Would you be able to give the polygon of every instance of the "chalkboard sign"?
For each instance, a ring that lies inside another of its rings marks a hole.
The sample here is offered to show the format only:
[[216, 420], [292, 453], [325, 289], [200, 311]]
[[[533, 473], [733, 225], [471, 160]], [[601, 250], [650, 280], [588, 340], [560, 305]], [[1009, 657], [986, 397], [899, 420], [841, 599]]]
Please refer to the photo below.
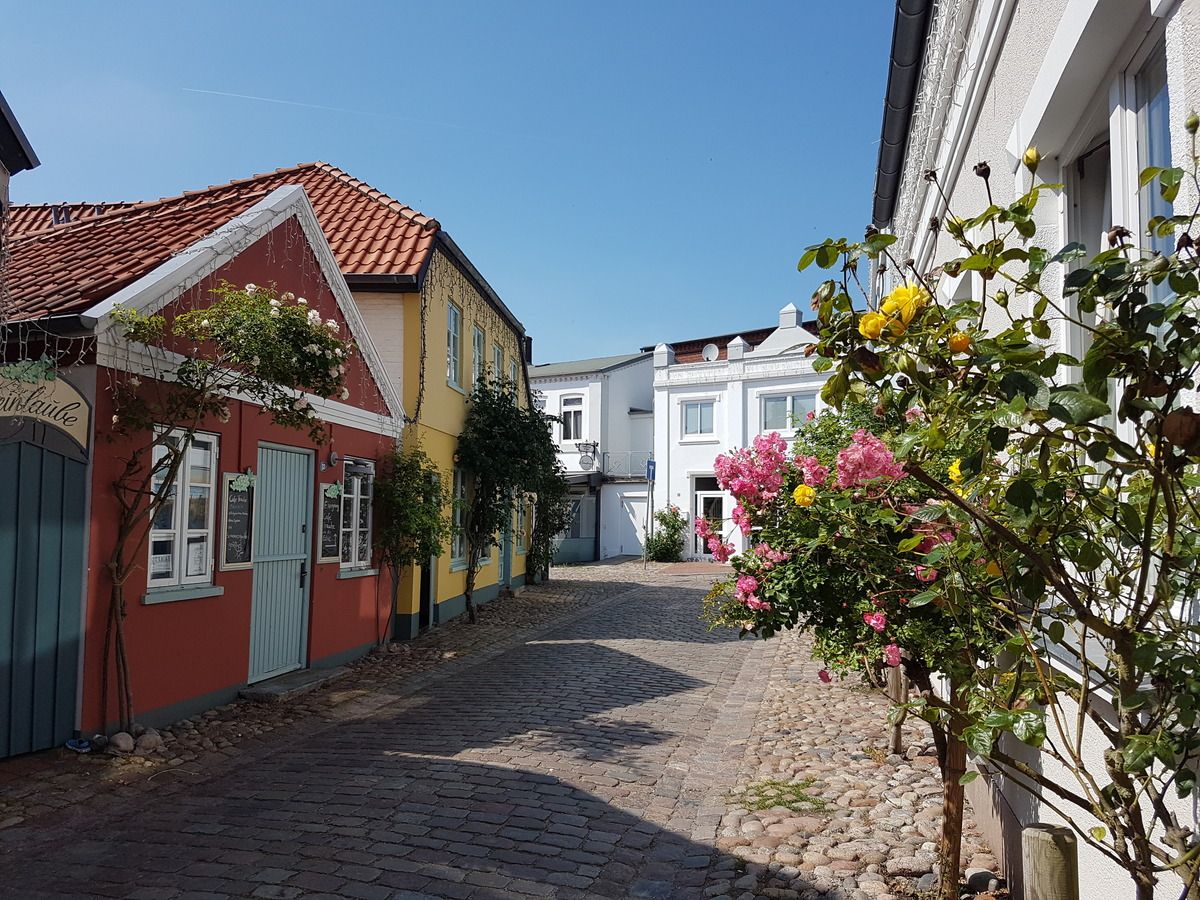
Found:
[[319, 556], [320, 562], [341, 562], [341, 520], [342, 498], [340, 493], [331, 497], [328, 490], [321, 490], [321, 522]]
[[238, 491], [232, 484], [239, 477], [238, 473], [227, 473], [224, 477], [224, 530], [222, 546], [222, 570], [250, 568], [252, 564], [254, 489], [252, 485]]

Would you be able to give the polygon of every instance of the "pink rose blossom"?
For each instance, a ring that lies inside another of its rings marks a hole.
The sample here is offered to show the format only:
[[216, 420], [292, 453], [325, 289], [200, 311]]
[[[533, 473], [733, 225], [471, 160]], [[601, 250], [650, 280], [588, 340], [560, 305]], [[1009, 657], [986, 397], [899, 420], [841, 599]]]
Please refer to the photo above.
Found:
[[931, 582], [937, 579], [939, 575], [939, 571], [935, 568], [918, 565], [914, 569], [914, 575], [918, 581], [925, 583]]
[[721, 487], [729, 491], [740, 504], [750, 507], [755, 507], [774, 499], [782, 489], [787, 467], [786, 455], [787, 443], [777, 432], [755, 437], [750, 448], [742, 448], [718, 456], [714, 463], [714, 472]]
[[806, 413], [806, 420], [811, 421], [815, 419], [815, 412], [811, 410]]
[[859, 429], [853, 436], [851, 444], [839, 452], [836, 466], [837, 478], [836, 483], [838, 487], [844, 489], [867, 484], [879, 478], [897, 480], [906, 476], [903, 467], [895, 461], [893, 454], [880, 439], [864, 429]]
[[910, 423], [914, 421], [923, 421], [926, 419], [926, 415], [923, 409], [919, 407], [910, 407], [904, 414], [905, 420]]
[[886, 629], [887, 623], [887, 617], [885, 613], [879, 611], [875, 612], [867, 612], [863, 614], [863, 621], [878, 633], [882, 633]]
[[770, 611], [772, 608], [769, 602], [759, 600], [759, 599], [753, 596], [749, 596], [744, 599], [745, 605], [751, 609], [759, 611]]
[[884, 661], [888, 666], [893, 667], [899, 666], [901, 662], [901, 650], [895, 643], [884, 646]]
[[827, 684], [831, 683], [832, 679], [831, 675], [827, 669], [821, 669], [818, 673], [818, 677], [820, 681]]
[[796, 456], [796, 462], [802, 471], [805, 484], [815, 487], [823, 484], [827, 481], [829, 473], [828, 467], [822, 465], [815, 456]]
[[707, 539], [706, 544], [714, 560], [719, 563], [726, 563], [734, 553], [734, 545], [723, 542], [718, 535], [712, 534]]

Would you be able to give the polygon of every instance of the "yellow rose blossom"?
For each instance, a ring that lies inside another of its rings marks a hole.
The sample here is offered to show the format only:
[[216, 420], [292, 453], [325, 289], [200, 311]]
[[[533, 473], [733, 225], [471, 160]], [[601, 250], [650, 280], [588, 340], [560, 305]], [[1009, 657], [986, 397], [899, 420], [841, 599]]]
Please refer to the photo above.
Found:
[[812, 506], [816, 498], [816, 492], [812, 487], [802, 483], [795, 488], [792, 495], [795, 503], [799, 506], [804, 507], [808, 507]]
[[878, 339], [884, 327], [887, 323], [887, 317], [878, 312], [872, 311], [866, 313], [860, 318], [858, 328], [860, 334], [867, 339], [874, 340]]
[[986, 567], [986, 573], [992, 577], [999, 577], [1003, 574], [1001, 568], [997, 562], [993, 560], [988, 563]]
[[963, 475], [961, 471], [961, 459], [956, 459], [948, 468], [948, 476], [953, 483], [957, 484], [961, 482], [963, 478]]
[[971, 345], [971, 336], [964, 332], [956, 332], [949, 337], [948, 342], [948, 346], [952, 353], [964, 353], [970, 349]]

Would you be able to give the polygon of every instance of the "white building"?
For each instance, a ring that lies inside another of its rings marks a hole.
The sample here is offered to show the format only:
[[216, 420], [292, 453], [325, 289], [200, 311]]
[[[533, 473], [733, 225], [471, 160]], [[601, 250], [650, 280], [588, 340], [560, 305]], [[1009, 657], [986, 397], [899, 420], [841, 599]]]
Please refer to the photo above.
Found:
[[[933, 169], [955, 215], [969, 217], [988, 207], [985, 182], [973, 173], [975, 163], [989, 162], [994, 203], [1009, 205], [1029, 187], [1029, 175], [1018, 163], [1025, 148], [1036, 145], [1043, 157], [1037, 180], [1065, 185], [1060, 201], [1043, 201], [1036, 210], [1036, 245], [1053, 249], [1077, 240], [1094, 253], [1107, 249], [1100, 237], [1114, 225], [1126, 225], [1143, 242], [1141, 223], [1164, 210], [1156, 186], [1139, 189], [1138, 174], [1145, 166], [1188, 166], [1191, 153], [1183, 119], [1200, 106], [1200, 0], [898, 0], [873, 211], [874, 225], [898, 235], [893, 257], [913, 260], [921, 272], [956, 255], [944, 230], [930, 228], [946, 214], [946, 202], [924, 174]], [[1025, 792], [998, 777], [976, 780], [968, 789], [978, 822], [986, 827], [992, 847], [1003, 854], [1010, 885], [1020, 897], [1020, 827], [1034, 821], [1057, 822], [1055, 814]], [[1133, 897], [1133, 883], [1118, 867], [1080, 843], [1080, 897]], [[949, 292], [964, 298], [980, 292], [982, 284], [977, 273], [952, 285]], [[1176, 898], [1182, 887], [1174, 876], [1164, 873], [1155, 896]], [[1098, 766], [1103, 743], [1088, 725], [1081, 739]], [[1198, 199], [1186, 178], [1175, 205], [1180, 212], [1193, 209]], [[1083, 335], [1058, 333], [1051, 337], [1067, 351], [1078, 352]], [[1070, 784], [1071, 776], [1042, 758], [1047, 773]], [[1190, 800], [1178, 805], [1182, 821], [1196, 818]]]
[[560, 540], [554, 562], [588, 561], [643, 553], [647, 497], [646, 465], [651, 456], [653, 435], [652, 353], [639, 353], [534, 366], [529, 369], [530, 385], [542, 410], [561, 419], [554, 429], [559, 455], [573, 487], [573, 524]]
[[[713, 463], [719, 454], [749, 445], [756, 435], [777, 432], [789, 440], [794, 434], [794, 425], [819, 406], [818, 394], [826, 376], [813, 370], [812, 359], [804, 355], [805, 348], [817, 340], [801, 323], [800, 313], [790, 303], [780, 311], [778, 327], [659, 345], [653, 349], [654, 453], [657, 468], [653, 502], [655, 511], [676, 504], [691, 522], [698, 515], [722, 523], [721, 532], [738, 551], [748, 548], [748, 538], [732, 523], [733, 498], [718, 487]], [[707, 549], [689, 532], [684, 556], [697, 559], [710, 558]]]

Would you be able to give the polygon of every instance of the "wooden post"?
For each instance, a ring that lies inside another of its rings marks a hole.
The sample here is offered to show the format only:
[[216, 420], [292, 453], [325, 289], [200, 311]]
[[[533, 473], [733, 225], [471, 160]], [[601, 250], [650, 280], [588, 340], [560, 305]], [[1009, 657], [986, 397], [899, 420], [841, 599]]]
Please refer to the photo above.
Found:
[[1077, 842], [1075, 834], [1068, 827], [1043, 824], [1033, 824], [1022, 829], [1022, 848], [1023, 882], [1025, 900], [1080, 900], [1078, 869]]
[[[893, 704], [899, 705], [908, 701], [908, 684], [901, 666], [890, 667], [888, 672], [887, 695]], [[901, 753], [902, 748], [902, 726], [906, 718], [906, 714], [900, 716], [891, 728], [889, 752], [895, 754]]]

